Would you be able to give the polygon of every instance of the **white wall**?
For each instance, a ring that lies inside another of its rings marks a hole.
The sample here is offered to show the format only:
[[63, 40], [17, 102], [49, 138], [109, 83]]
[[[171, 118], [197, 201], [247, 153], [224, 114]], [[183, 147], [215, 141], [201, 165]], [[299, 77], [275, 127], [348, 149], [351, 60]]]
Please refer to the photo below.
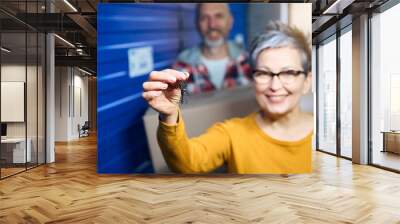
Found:
[[[72, 126], [71, 135], [75, 138], [79, 137], [78, 129], [77, 128], [78, 124], [83, 125], [85, 121], [88, 121], [88, 77], [86, 76], [84, 77], [80, 75], [75, 74], [74, 77], [74, 109], [75, 113], [73, 113]], [[81, 112], [78, 110], [81, 109]]]
[[289, 4], [288, 5], [289, 10], [288, 19], [288, 23], [292, 26], [294, 26], [305, 32], [305, 34], [310, 36], [311, 39], [312, 19], [312, 3], [291, 3]]
[[[28, 66], [16, 64], [6, 64], [1, 66], [1, 81], [5, 82], [10, 81], [26, 82], [25, 78], [26, 74], [26, 68], [28, 73], [29, 78], [31, 74], [36, 74], [36, 67], [32, 66]], [[30, 128], [34, 126], [34, 130], [36, 130], [36, 114], [32, 113], [32, 111], [36, 111], [36, 88], [27, 88], [27, 104], [32, 107], [29, 109], [27, 109], [28, 115], [27, 113], [28, 122], [30, 122], [28, 126], [28, 137], [30, 137], [29, 134], [31, 133]], [[25, 137], [25, 122], [7, 122], [7, 137]], [[36, 80], [29, 80], [29, 85], [36, 85]], [[8, 108], [1, 108], [1, 110], [5, 110]], [[35, 103], [30, 105], [33, 101]], [[32, 124], [33, 120], [35, 124]]]
[[[88, 119], [88, 77], [75, 68], [69, 67], [56, 67], [55, 114], [55, 130], [56, 128], [55, 137], [55, 141], [68, 141], [79, 138], [78, 128], [78, 124], [83, 125]], [[81, 114], [80, 111], [79, 106], [81, 106]]]
[[69, 137], [68, 132], [69, 134], [69, 126], [68, 122], [69, 118], [69, 90], [70, 78], [69, 71], [70, 71], [68, 67], [56, 67], [55, 70], [55, 141], [68, 141]]

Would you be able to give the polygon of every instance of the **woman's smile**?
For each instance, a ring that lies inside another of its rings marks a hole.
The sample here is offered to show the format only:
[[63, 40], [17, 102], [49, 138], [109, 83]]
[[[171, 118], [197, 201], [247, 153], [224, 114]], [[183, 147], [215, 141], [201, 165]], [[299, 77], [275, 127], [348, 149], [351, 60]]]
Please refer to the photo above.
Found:
[[269, 94], [265, 95], [270, 102], [276, 104], [282, 103], [287, 99], [288, 95], [289, 94]]

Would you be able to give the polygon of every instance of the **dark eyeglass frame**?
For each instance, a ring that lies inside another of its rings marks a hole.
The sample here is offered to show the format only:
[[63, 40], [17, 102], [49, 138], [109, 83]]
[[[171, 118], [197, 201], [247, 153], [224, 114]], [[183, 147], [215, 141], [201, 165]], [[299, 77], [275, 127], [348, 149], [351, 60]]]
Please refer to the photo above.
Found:
[[[252, 71], [253, 76], [252, 74], [253, 79], [257, 82], [257, 77], [259, 77], [254, 74], [261, 73], [270, 77], [271, 77], [269, 81], [264, 83], [269, 83], [273, 78], [274, 76], [278, 76], [279, 80], [283, 83], [287, 83], [285, 82], [283, 82], [280, 75], [285, 73], [288, 74], [292, 75], [296, 77], [297, 77], [302, 74], [307, 74], [302, 70], [294, 70], [292, 69], [281, 71], [277, 73], [256, 69]], [[262, 83], [261, 81], [260, 83]]]

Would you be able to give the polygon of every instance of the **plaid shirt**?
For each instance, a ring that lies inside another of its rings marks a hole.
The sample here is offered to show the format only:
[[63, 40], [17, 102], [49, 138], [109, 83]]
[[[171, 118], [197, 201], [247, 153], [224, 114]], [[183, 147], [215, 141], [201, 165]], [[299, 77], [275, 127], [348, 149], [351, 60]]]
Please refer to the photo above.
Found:
[[[195, 93], [212, 91], [217, 89], [211, 81], [209, 75], [207, 68], [202, 62], [201, 57], [201, 51], [200, 46], [196, 46], [182, 52], [178, 57], [178, 60], [173, 64], [173, 69], [183, 71], [190, 73], [189, 79], [187, 83], [187, 91], [191, 94]], [[223, 81], [222, 88], [229, 88], [242, 85], [247, 85], [251, 79], [251, 69], [247, 53], [241, 48], [233, 42], [228, 42], [229, 59]]]

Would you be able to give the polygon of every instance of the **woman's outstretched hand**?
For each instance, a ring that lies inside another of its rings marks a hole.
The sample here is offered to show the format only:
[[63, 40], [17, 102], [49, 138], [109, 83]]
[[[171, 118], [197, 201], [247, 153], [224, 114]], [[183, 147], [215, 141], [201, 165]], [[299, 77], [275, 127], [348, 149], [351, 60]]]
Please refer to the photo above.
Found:
[[181, 99], [181, 90], [179, 84], [179, 82], [188, 80], [189, 75], [186, 73], [170, 69], [160, 71], [153, 71], [150, 73], [148, 81], [143, 83], [143, 92], [142, 97], [148, 102], [151, 107], [160, 113], [161, 120], [169, 124], [176, 124], [177, 119], [178, 115], [179, 104]]

